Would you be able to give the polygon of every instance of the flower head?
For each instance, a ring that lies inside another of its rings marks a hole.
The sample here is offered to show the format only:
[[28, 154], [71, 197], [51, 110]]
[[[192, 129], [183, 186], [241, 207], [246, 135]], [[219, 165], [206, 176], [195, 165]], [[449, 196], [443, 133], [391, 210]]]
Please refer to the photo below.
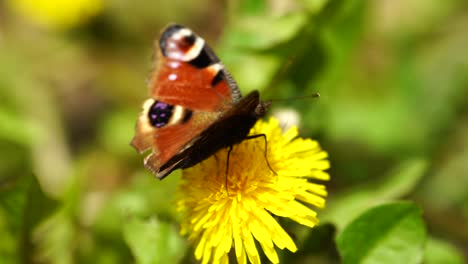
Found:
[[246, 263], [247, 259], [252, 263], [260, 263], [260, 256], [256, 246], [255, 239], [272, 263], [278, 263], [279, 259], [275, 247], [282, 249], [286, 248], [294, 253], [297, 249], [295, 243], [273, 216], [289, 218], [305, 226], [312, 227], [319, 223], [315, 212], [306, 205], [324, 208], [326, 191], [323, 185], [307, 181], [308, 179], [329, 180], [329, 175], [323, 171], [329, 168], [326, 151], [321, 150], [317, 142], [309, 139], [297, 138], [298, 134], [297, 128], [293, 127], [283, 134], [276, 119], [271, 119], [267, 122], [259, 121], [251, 130], [250, 135], [265, 134], [268, 141], [266, 145], [263, 137], [245, 140], [241, 144], [234, 145], [228, 161], [226, 149], [221, 150], [205, 161], [183, 172], [182, 184], [180, 186], [177, 208], [183, 215], [181, 232], [195, 242], [195, 257], [203, 263], [229, 263], [228, 254], [233, 247], [238, 263]]
[[49, 28], [60, 29], [67, 29], [79, 25], [83, 23], [100, 12], [103, 6], [103, 0], [10, 0], [8, 2], [12, 8], [31, 20], [31, 21]]

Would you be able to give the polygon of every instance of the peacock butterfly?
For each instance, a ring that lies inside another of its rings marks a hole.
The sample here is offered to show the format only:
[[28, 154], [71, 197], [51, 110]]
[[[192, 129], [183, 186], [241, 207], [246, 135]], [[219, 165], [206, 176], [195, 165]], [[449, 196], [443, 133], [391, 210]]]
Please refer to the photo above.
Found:
[[249, 132], [259, 118], [264, 116], [271, 102], [261, 102], [258, 91], [253, 91], [243, 98], [236, 83], [219, 59], [205, 41], [189, 29], [181, 25], [173, 24], [164, 29], [159, 40], [157, 69], [152, 73], [149, 85], [151, 97], [143, 103], [143, 110], [137, 121], [136, 132], [131, 144], [140, 154], [151, 149], [151, 153], [144, 160], [145, 167], [149, 168], [161, 180], [174, 170], [181, 168], [188, 168], [204, 160], [222, 148], [231, 147], [246, 139]]

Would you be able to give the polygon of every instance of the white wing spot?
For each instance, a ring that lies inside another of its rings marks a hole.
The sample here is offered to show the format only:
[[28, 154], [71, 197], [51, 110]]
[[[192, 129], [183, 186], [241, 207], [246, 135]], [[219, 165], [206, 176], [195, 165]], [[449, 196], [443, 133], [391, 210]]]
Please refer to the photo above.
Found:
[[177, 74], [173, 73], [169, 75], [168, 78], [169, 80], [173, 81], [177, 80]]
[[171, 125], [179, 123], [182, 119], [184, 115], [184, 111], [185, 111], [184, 107], [177, 105], [175, 105], [173, 110], [172, 115], [168, 123], [169, 124]]

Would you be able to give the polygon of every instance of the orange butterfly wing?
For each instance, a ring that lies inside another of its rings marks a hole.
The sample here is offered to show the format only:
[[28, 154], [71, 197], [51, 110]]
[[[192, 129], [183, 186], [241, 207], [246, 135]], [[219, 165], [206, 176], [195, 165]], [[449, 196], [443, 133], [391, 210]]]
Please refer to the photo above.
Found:
[[[153, 151], [145, 160], [145, 165], [161, 178], [167, 175], [168, 171], [159, 171], [166, 162], [189, 146], [201, 133], [234, 105], [239, 100], [241, 95], [237, 86], [230, 75], [210, 48], [206, 45], [203, 40], [188, 29], [177, 25], [172, 25], [165, 29], [160, 40], [158, 56], [159, 61], [158, 66], [150, 81], [150, 92], [152, 97], [144, 102], [142, 112], [137, 122], [136, 134], [131, 143], [140, 153], [149, 149]], [[169, 168], [170, 172], [177, 164]]]

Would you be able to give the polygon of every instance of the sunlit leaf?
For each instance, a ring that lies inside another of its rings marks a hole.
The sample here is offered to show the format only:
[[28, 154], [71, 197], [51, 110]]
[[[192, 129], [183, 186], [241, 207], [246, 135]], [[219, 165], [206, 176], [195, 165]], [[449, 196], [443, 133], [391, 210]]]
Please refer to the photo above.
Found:
[[423, 255], [424, 245], [426, 237], [426, 232], [420, 209], [414, 204], [407, 202], [399, 202], [378, 206], [370, 209], [349, 224], [337, 238], [338, 249], [344, 263], [348, 264], [361, 263], [391, 264], [398, 263], [416, 264], [421, 262]]
[[175, 229], [173, 225], [154, 218], [145, 221], [135, 218], [131, 218], [125, 223], [124, 230], [124, 234], [126, 241], [130, 247], [136, 259], [138, 264], [154, 264], [177, 263], [183, 256], [186, 247], [183, 240]]
[[426, 244], [424, 259], [423, 263], [428, 264], [450, 263], [451, 264], [460, 264], [464, 263], [463, 256], [462, 252], [461, 252], [454, 246], [444, 241], [432, 238], [429, 238]]
[[14, 142], [19, 144], [29, 146], [38, 136], [42, 132], [34, 123], [28, 122], [18, 115], [14, 113], [0, 107], [0, 122], [3, 126], [0, 126], [0, 140], [6, 140]]
[[300, 0], [307, 8], [310, 12], [315, 13], [316, 13], [322, 10], [323, 7], [327, 4], [328, 0]]

